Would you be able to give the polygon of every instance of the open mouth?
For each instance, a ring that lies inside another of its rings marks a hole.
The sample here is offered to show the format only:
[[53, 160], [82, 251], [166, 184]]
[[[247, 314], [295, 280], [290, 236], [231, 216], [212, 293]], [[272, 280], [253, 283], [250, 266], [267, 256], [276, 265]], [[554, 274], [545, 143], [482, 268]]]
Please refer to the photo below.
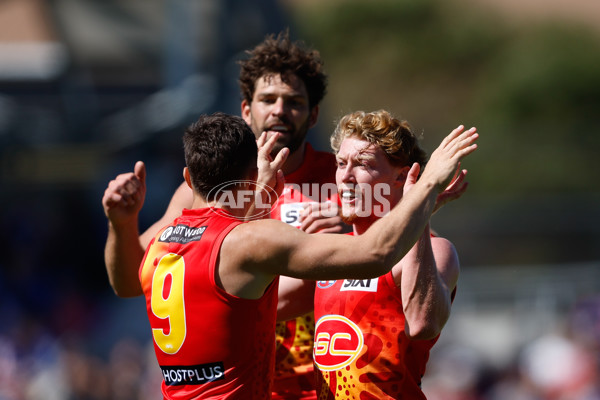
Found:
[[291, 130], [289, 126], [281, 124], [277, 125], [273, 125], [265, 129], [265, 131], [271, 135], [275, 133], [276, 132], [283, 134], [287, 134], [291, 132]]
[[345, 203], [355, 203], [358, 196], [357, 195], [355, 191], [350, 189], [341, 189], [339, 192], [339, 196], [342, 202]]

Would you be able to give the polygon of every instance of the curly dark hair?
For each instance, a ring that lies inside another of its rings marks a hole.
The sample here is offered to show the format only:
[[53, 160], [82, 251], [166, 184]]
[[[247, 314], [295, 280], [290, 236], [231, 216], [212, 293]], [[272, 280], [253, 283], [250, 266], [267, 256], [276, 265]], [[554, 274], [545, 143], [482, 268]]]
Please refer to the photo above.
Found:
[[256, 165], [257, 153], [257, 146], [255, 137], [251, 129], [241, 117], [218, 112], [211, 115], [201, 115], [198, 120], [188, 127], [183, 136], [185, 160], [189, 171], [194, 189], [203, 196], [206, 200], [210, 201], [209, 194], [213, 188], [223, 183], [243, 179], [250, 166]]
[[264, 41], [251, 50], [246, 50], [247, 58], [238, 62], [241, 67], [239, 81], [242, 98], [251, 103], [255, 89], [257, 80], [264, 76], [279, 74], [283, 81], [287, 83], [291, 73], [302, 80], [306, 87], [308, 93], [310, 109], [318, 105], [325, 95], [327, 86], [327, 77], [323, 70], [323, 63], [317, 50], [307, 48], [303, 41], [292, 41], [289, 36], [289, 29], [276, 35], [267, 35]]

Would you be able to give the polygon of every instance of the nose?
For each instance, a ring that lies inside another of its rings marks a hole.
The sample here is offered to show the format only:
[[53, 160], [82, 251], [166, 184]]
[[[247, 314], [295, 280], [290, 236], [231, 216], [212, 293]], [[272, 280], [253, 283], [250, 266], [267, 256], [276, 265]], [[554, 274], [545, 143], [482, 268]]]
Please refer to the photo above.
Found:
[[342, 166], [338, 166], [338, 170], [337, 170], [339, 178], [341, 182], [354, 182], [355, 180], [353, 173], [353, 171], [352, 167], [349, 163]]
[[285, 109], [285, 105], [284, 101], [280, 96], [273, 104], [273, 106], [271, 110], [271, 113], [276, 116], [279, 116], [284, 115]]

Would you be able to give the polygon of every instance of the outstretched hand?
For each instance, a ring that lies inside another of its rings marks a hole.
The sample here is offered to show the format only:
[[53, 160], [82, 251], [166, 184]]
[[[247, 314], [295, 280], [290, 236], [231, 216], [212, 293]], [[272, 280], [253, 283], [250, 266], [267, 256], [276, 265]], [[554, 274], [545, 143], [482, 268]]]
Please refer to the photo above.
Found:
[[263, 132], [257, 140], [258, 153], [257, 162], [258, 173], [257, 182], [258, 186], [266, 186], [272, 189], [279, 197], [283, 190], [285, 181], [282, 169], [281, 169], [289, 154], [289, 149], [284, 147], [277, 154], [274, 159], [271, 155], [272, 150], [280, 133], [273, 134], [267, 141], [267, 133]]
[[477, 146], [475, 142], [479, 136], [475, 127], [465, 130], [463, 125], [460, 125], [447, 136], [443, 140], [436, 150], [432, 154], [420, 179], [427, 181], [436, 186], [438, 193], [444, 192], [456, 176], [460, 177], [459, 171], [460, 163], [462, 159], [476, 150]]
[[438, 195], [433, 213], [437, 212], [441, 207], [448, 203], [461, 197], [466, 191], [468, 187], [468, 182], [464, 181], [464, 179], [467, 173], [467, 169], [464, 169], [457, 173], [450, 184], [443, 192]]
[[139, 160], [135, 165], [133, 172], [119, 174], [115, 179], [110, 181], [102, 199], [102, 203], [105, 214], [111, 223], [116, 225], [126, 223], [132, 218], [137, 218], [145, 200], [146, 186], [145, 180], [146, 176], [145, 164]]
[[279, 134], [276, 134], [267, 140], [267, 135], [264, 131], [257, 140], [258, 153], [257, 156], [257, 165], [258, 173], [255, 188], [255, 201], [246, 212], [246, 219], [265, 218], [269, 213], [271, 208], [275, 203], [283, 191], [285, 181], [282, 169], [281, 169], [289, 153], [289, 149], [285, 148], [281, 149], [274, 158], [270, 156]]

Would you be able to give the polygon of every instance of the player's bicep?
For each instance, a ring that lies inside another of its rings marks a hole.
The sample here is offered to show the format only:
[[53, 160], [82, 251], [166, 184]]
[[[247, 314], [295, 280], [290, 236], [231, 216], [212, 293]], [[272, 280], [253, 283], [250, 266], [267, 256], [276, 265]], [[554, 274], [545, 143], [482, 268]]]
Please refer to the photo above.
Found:
[[363, 242], [352, 236], [335, 234], [309, 234], [276, 221], [263, 221], [271, 222], [274, 229], [272, 234], [264, 241], [270, 243], [265, 248], [278, 256], [268, 262], [266, 266], [271, 274], [311, 280], [373, 277], [373, 270], [369, 270], [369, 267], [376, 267], [379, 260], [376, 255], [368, 250]]
[[353, 236], [336, 234], [309, 234], [276, 220], [263, 220], [247, 223], [238, 233], [236, 253], [244, 253], [245, 268], [271, 275], [280, 275], [303, 279], [317, 280], [328, 279], [365, 279], [379, 276], [390, 270], [383, 263], [383, 257], [366, 241]]

